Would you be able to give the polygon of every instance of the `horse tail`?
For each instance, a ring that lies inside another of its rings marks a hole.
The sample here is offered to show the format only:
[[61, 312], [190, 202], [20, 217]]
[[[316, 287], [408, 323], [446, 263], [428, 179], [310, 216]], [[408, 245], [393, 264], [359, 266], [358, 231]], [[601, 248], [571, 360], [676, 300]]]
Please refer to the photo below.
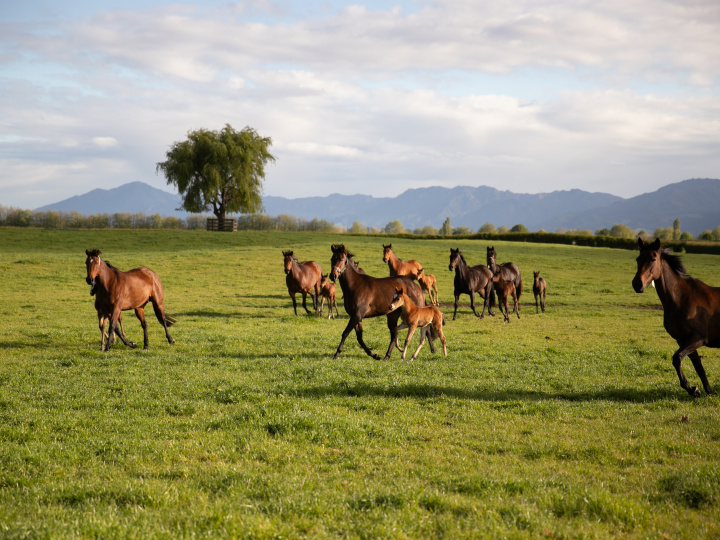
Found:
[[518, 298], [519, 298], [521, 294], [523, 289], [523, 284], [522, 279], [519, 275], [518, 278], [519, 284], [516, 284], [516, 293]]
[[160, 324], [164, 326], [170, 327], [177, 322], [176, 318], [163, 312], [157, 304], [153, 302], [153, 309], [156, 316]]
[[444, 315], [444, 313], [440, 313], [442, 314], [442, 326], [446, 326], [446, 321]]

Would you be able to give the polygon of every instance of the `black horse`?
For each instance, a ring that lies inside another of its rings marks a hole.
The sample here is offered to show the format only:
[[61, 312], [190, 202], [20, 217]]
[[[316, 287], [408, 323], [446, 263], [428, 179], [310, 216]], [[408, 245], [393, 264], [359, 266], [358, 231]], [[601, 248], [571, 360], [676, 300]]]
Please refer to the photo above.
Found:
[[[455, 320], [458, 307], [459, 299], [460, 294], [469, 294], [472, 311], [477, 317], [484, 318], [486, 308], [490, 316], [494, 316], [492, 309], [495, 304], [495, 295], [493, 287], [492, 278], [493, 274], [488, 267], [481, 265], [470, 267], [466, 262], [460, 250], [450, 248], [450, 256], [449, 271], [455, 270], [454, 289], [455, 302], [454, 309], [453, 320]], [[474, 301], [475, 292], [485, 299], [484, 303], [482, 313], [478, 314], [475, 308]]]

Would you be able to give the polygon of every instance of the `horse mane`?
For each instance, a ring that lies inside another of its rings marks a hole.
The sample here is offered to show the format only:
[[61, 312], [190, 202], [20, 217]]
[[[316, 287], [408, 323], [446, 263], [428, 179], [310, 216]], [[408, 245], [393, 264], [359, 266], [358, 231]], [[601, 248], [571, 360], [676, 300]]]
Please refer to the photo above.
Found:
[[101, 253], [101, 250], [97, 248], [92, 248], [92, 249], [88, 251], [88, 256], [93, 257], [99, 257]]
[[684, 266], [684, 264], [680, 256], [673, 254], [670, 249], [666, 248], [661, 250], [661, 256], [663, 260], [667, 262], [669, 267], [675, 272], [681, 275], [687, 275], [687, 272]]
[[105, 263], [110, 269], [115, 270], [119, 270], [118, 268], [113, 266], [109, 261], [104, 261]]
[[337, 245], [333, 244], [331, 248], [333, 252], [338, 251], [342, 252], [346, 255], [348, 259], [352, 259], [354, 256], [354, 254], [350, 252], [345, 248], [344, 244], [341, 244]]

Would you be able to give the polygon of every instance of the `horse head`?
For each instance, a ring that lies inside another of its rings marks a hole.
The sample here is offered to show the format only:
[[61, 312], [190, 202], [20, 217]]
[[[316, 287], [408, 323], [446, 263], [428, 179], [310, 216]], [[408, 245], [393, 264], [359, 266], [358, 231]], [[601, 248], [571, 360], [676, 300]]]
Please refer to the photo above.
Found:
[[454, 249], [450, 248], [450, 254], [449, 271], [453, 270], [457, 267], [462, 256], [459, 249]]
[[292, 269], [292, 265], [295, 260], [298, 260], [293, 256], [293, 251], [283, 251], [284, 263], [284, 270], [286, 275], [291, 273]]
[[390, 256], [392, 252], [392, 245], [390, 244], [387, 245], [383, 244], [383, 262], [386, 263], [390, 260]]
[[101, 264], [100, 253], [102, 252], [96, 248], [89, 250], [85, 249], [87, 258], [85, 262], [86, 266], [86, 283], [91, 286], [90, 294], [91, 296], [95, 294], [97, 288], [96, 279], [100, 272]]
[[640, 250], [640, 254], [637, 258], [637, 271], [632, 281], [633, 290], [638, 293], [642, 293], [647, 285], [660, 278], [662, 274], [662, 267], [663, 251], [660, 240], [658, 237], [653, 243], [645, 243], [641, 237], [638, 237], [638, 245]]
[[533, 271], [534, 279], [534, 286], [537, 287], [539, 286], [539, 278], [540, 272], [538, 271]]
[[497, 255], [495, 250], [493, 246], [488, 246], [487, 249], [487, 254], [486, 258], [487, 262], [487, 265], [490, 269], [494, 271], [496, 264]]
[[349, 255], [343, 243], [339, 245], [333, 244], [331, 248], [333, 254], [331, 258], [331, 265], [332, 269], [329, 275], [329, 279], [334, 282], [338, 279], [347, 268]]
[[393, 297], [388, 309], [391, 312], [399, 308], [404, 305], [404, 292], [402, 287], [396, 287]]

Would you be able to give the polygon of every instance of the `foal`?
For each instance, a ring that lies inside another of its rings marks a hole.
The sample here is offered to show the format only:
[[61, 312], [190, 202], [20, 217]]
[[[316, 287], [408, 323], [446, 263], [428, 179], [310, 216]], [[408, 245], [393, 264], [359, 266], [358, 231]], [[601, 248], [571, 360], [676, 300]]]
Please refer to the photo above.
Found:
[[434, 306], [419, 307], [403, 292], [402, 288], [396, 288], [394, 296], [389, 308], [392, 311], [401, 308], [401, 316], [403, 323], [397, 329], [409, 328], [402, 355], [402, 359], [404, 360], [409, 343], [414, 333], [419, 326], [421, 329], [421, 338], [418, 346], [410, 360], [414, 360], [425, 342], [427, 331], [432, 332], [433, 337], [439, 337], [443, 345], [443, 354], [447, 358], [447, 350], [446, 339], [442, 330], [442, 325], [445, 324], [444, 317], [440, 309]]
[[505, 322], [509, 322], [508, 301], [508, 297], [511, 296], [514, 300], [514, 311], [517, 315], [518, 319], [520, 318], [520, 307], [518, 301], [518, 296], [513, 279], [505, 280], [502, 275], [502, 272], [498, 270], [492, 277], [493, 286], [497, 293], [500, 310], [504, 316]]
[[533, 271], [534, 276], [533, 291], [535, 299], [536, 309], [536, 313], [538, 313], [538, 300], [543, 313], [545, 312], [546, 285], [546, 281], [541, 277], [539, 276], [540, 272], [538, 271]]
[[339, 317], [339, 313], [337, 309], [336, 298], [336, 285], [328, 279], [328, 274], [322, 274], [320, 284], [321, 302], [319, 307], [318, 314], [322, 316], [325, 300], [327, 298], [329, 309], [328, 318], [335, 318], [332, 308], [335, 306], [335, 312]]
[[[432, 305], [439, 306], [438, 293], [435, 276], [432, 274], [424, 274], [419, 280], [420, 285], [422, 290], [427, 291]], [[434, 291], [434, 299], [433, 296], [433, 289]]]

